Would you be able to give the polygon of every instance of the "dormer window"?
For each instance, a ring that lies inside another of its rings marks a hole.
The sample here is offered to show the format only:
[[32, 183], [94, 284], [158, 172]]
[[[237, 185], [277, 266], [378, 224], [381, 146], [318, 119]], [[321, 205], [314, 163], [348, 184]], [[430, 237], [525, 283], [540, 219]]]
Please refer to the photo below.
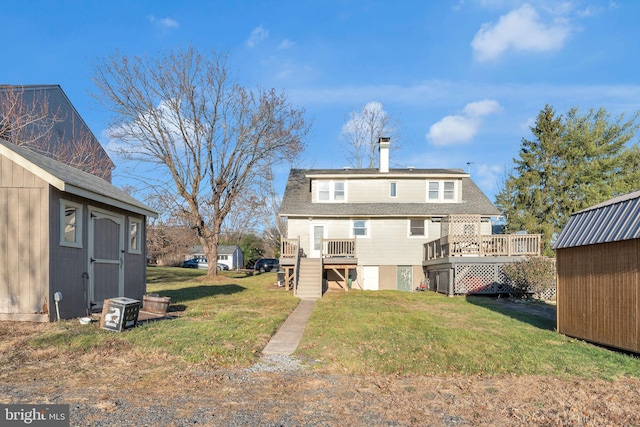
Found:
[[346, 199], [346, 185], [344, 181], [338, 181], [322, 180], [317, 182], [317, 202], [344, 202]]
[[427, 200], [430, 202], [455, 202], [457, 199], [457, 190], [458, 186], [457, 181], [443, 181], [429, 181], [428, 183]]

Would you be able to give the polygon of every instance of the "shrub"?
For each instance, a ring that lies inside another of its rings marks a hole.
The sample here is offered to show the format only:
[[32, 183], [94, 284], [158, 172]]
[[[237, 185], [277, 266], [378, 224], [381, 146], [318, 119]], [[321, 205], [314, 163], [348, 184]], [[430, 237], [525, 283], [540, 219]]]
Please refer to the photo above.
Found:
[[556, 286], [556, 266], [555, 259], [546, 257], [530, 257], [528, 259], [504, 265], [503, 269], [508, 283], [514, 287], [517, 294], [521, 297], [529, 297], [540, 298], [544, 292]]

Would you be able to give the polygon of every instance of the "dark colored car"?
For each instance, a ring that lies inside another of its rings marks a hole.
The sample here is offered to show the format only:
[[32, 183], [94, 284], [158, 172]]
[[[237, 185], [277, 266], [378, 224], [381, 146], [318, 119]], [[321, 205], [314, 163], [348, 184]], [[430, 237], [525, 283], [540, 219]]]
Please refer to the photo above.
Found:
[[260, 258], [255, 262], [254, 269], [259, 271], [263, 273], [264, 272], [277, 271], [280, 267], [278, 259], [272, 258]]

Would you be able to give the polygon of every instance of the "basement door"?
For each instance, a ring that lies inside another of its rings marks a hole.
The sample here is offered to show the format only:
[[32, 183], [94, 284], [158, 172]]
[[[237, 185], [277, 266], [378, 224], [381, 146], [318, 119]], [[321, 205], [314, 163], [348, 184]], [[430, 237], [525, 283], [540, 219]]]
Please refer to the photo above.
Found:
[[379, 290], [379, 266], [363, 266], [363, 290]]
[[124, 296], [124, 217], [113, 213], [93, 208], [90, 208], [89, 213], [90, 218], [88, 235], [89, 243], [89, 298], [98, 308], [102, 307], [104, 300], [112, 298]]
[[412, 291], [413, 275], [413, 266], [397, 266], [397, 289], [401, 291]]

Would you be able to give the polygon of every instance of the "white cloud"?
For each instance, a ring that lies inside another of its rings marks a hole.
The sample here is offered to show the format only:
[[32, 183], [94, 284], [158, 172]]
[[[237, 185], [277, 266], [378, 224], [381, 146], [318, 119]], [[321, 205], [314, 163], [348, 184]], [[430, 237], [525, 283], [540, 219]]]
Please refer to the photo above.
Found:
[[425, 138], [437, 146], [444, 146], [452, 144], [468, 142], [477, 134], [482, 123], [482, 118], [501, 110], [499, 103], [494, 100], [484, 100], [482, 101], [468, 103], [464, 109], [464, 116], [454, 115], [447, 116], [431, 126]]
[[431, 126], [426, 138], [435, 145], [439, 146], [462, 142], [466, 142], [473, 138], [477, 132], [479, 123], [477, 119], [458, 116], [447, 116]]
[[473, 117], [481, 117], [497, 112], [501, 110], [500, 104], [494, 100], [482, 100], [484, 101], [473, 102], [466, 105], [464, 109], [464, 113], [468, 116]]
[[566, 42], [570, 33], [570, 28], [565, 21], [558, 21], [552, 25], [545, 25], [536, 11], [530, 4], [524, 4], [520, 8], [501, 16], [497, 24], [493, 25], [487, 23], [483, 24], [471, 43], [476, 59], [481, 62], [495, 60], [509, 50], [520, 52], [541, 52], [555, 50], [562, 48]]
[[341, 132], [344, 135], [357, 133], [362, 128], [365, 123], [369, 123], [371, 120], [380, 121], [385, 121], [387, 114], [384, 110], [383, 103], [376, 101], [371, 101], [365, 105], [360, 113], [354, 112], [351, 113], [351, 119], [343, 125]]
[[499, 186], [504, 174], [504, 167], [494, 165], [480, 164], [476, 165], [471, 163], [470, 168], [471, 175], [475, 183], [482, 188], [494, 188], [498, 189]]
[[148, 19], [153, 24], [159, 27], [164, 28], [178, 28], [179, 26], [178, 22], [175, 20], [171, 18], [156, 18], [155, 16], [151, 15], [150, 15]]
[[287, 39], [283, 39], [277, 48], [281, 50], [291, 48], [295, 43]]
[[269, 31], [265, 29], [261, 26], [257, 26], [251, 33], [246, 43], [248, 47], [253, 47], [266, 39], [269, 35]]

